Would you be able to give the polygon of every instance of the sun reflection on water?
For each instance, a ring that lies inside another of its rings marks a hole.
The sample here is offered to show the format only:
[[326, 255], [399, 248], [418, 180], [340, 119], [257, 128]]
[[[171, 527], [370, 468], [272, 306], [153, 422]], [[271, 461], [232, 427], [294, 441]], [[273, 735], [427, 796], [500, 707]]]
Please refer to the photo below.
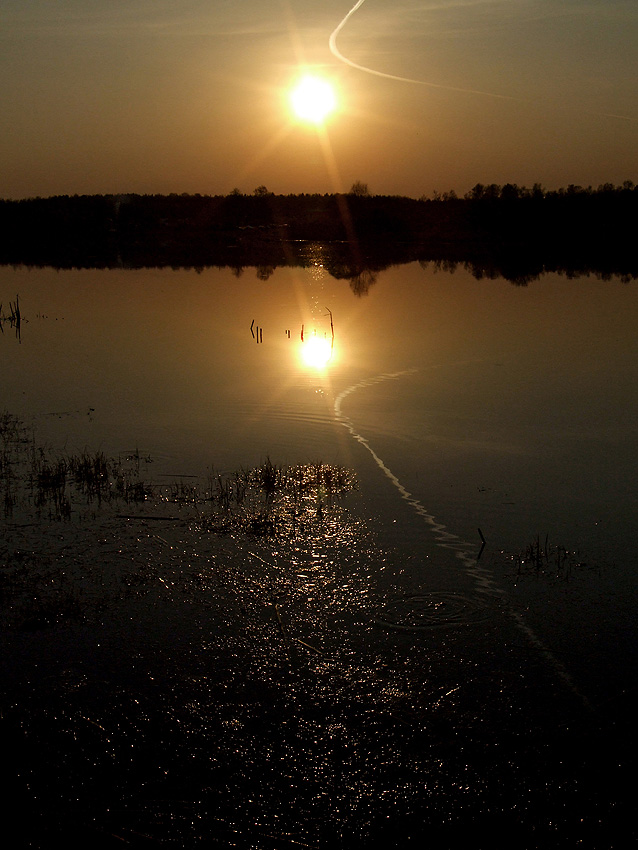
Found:
[[313, 336], [301, 342], [299, 351], [301, 360], [306, 366], [320, 370], [325, 368], [329, 364], [333, 357], [334, 352], [331, 340], [325, 337]]

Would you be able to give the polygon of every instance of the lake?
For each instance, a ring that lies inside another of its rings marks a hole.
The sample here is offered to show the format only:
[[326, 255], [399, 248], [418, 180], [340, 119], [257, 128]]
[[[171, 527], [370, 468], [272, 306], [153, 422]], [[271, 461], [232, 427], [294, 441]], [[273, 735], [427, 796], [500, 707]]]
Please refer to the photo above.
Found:
[[[415, 262], [348, 281], [334, 279], [324, 270], [320, 245], [310, 267], [183, 270], [101, 270], [0, 268], [0, 298], [4, 311], [19, 294], [20, 338], [6, 320], [0, 338], [1, 409], [20, 419], [35, 442], [63, 455], [100, 451], [110, 457], [143, 457], [144, 476], [156, 484], [203, 481], [210, 474], [229, 475], [270, 461], [281, 466], [324, 464], [354, 470], [359, 487], [345, 499], [350, 518], [342, 541], [327, 534], [312, 538], [316, 556], [350, 569], [360, 583], [341, 599], [341, 627], [378, 653], [426, 653], [437, 655], [438, 671], [438, 699], [462, 686], [461, 666], [476, 686], [463, 711], [482, 693], [477, 670], [484, 670], [498, 702], [511, 686], [513, 705], [535, 691], [544, 730], [550, 710], [537, 685], [552, 680], [549, 699], [602, 723], [628, 745], [622, 718], [632, 715], [638, 659], [637, 505], [638, 493], [638, 288], [635, 282], [549, 274], [520, 287], [500, 278], [477, 280], [461, 266], [454, 272]], [[6, 670], [22, 681], [21, 699], [35, 701], [36, 667], [43, 665], [37, 634], [7, 630], [6, 647], [23, 646], [28, 676], [15, 660]], [[308, 803], [281, 835], [306, 846], [322, 846], [327, 836], [307, 825], [331, 806]], [[57, 623], [68, 658], [60, 668], [86, 671], [100, 651], [70, 661], [79, 635], [107, 627], [95, 617], [89, 624]], [[235, 551], [277, 564], [285, 544], [233, 536]], [[437, 822], [441, 831], [459, 802], [459, 776], [468, 766], [457, 768]], [[4, 518], [7, 564], [24, 515]], [[606, 835], [619, 800], [604, 800], [594, 819]], [[68, 521], [45, 524], [29, 540], [64, 534]], [[375, 815], [360, 815], [370, 784], [360, 794], [356, 817], [374, 833]], [[182, 617], [171, 626], [181, 628], [193, 658], [193, 628]], [[225, 841], [244, 833], [224, 812]], [[412, 807], [406, 834], [415, 837], [422, 810]], [[254, 815], [247, 846], [259, 835], [273, 836], [273, 822], [256, 832]], [[114, 648], [122, 619], [113, 622], [103, 644]], [[326, 362], [306, 361], [318, 340], [324, 346]], [[388, 781], [396, 808], [400, 769]], [[344, 826], [333, 842], [355, 847]], [[481, 796], [462, 828], [476, 820]], [[5, 702], [16, 706], [17, 696], [5, 688]], [[413, 723], [400, 709], [396, 723]], [[81, 533], [91, 534], [86, 518]]]

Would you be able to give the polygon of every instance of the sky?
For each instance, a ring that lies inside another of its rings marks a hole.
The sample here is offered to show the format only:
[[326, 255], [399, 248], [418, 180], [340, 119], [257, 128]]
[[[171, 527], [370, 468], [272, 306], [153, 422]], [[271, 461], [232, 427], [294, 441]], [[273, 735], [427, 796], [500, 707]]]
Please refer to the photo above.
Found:
[[[22, 198], [57, 194], [148, 193], [251, 193], [258, 185], [276, 193], [347, 191], [356, 180], [367, 184], [371, 193], [420, 196], [453, 190], [462, 195], [477, 183], [562, 186], [638, 181], [638, 2], [631, 0], [340, 0], [0, 0], [0, 198]], [[336, 88], [338, 107], [318, 126], [295, 117], [290, 105], [290, 88], [304, 71], [326, 78]]]

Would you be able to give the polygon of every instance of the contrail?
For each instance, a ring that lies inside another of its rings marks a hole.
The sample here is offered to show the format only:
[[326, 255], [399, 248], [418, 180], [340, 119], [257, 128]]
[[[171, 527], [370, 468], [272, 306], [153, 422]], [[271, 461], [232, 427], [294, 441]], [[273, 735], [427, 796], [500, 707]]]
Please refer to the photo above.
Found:
[[[477, 592], [501, 600], [505, 610], [518, 628], [541, 653], [570, 690], [579, 697], [588, 709], [593, 710], [588, 698], [580, 692], [564, 665], [541, 640], [520, 614], [509, 604], [505, 591], [498, 586], [493, 575], [489, 569], [479, 565], [475, 554], [476, 546], [463, 540], [457, 535], [447, 530], [445, 524], [440, 521], [406, 488], [373, 448], [367, 439], [357, 431], [352, 420], [342, 412], [342, 403], [346, 397], [359, 390], [389, 380], [393, 380], [420, 371], [416, 368], [389, 373], [385, 373], [363, 380], [344, 389], [334, 401], [334, 410], [335, 420], [349, 431], [352, 437], [368, 451], [376, 464], [398, 491], [400, 495], [425, 522], [431, 529], [437, 546], [453, 551], [458, 559], [462, 561], [467, 575], [475, 581]], [[359, 0], [358, 7], [365, 1]]]
[[[477, 95], [502, 100], [525, 102], [522, 98], [498, 93], [468, 88], [458, 87], [395, 75], [376, 70], [356, 63], [344, 56], [337, 47], [337, 37], [353, 14], [364, 4], [365, 0], [358, 0], [330, 35], [329, 46], [331, 52], [335, 58], [353, 68], [379, 77], [406, 83], [444, 90]], [[626, 115], [580, 109], [576, 111], [586, 114], [634, 123], [638, 121], [638, 118]], [[534, 103], [533, 99], [527, 102]]]
[[329, 46], [331, 53], [339, 60], [353, 68], [380, 77], [397, 81], [434, 88], [507, 100], [517, 100], [514, 97], [496, 93], [466, 88], [462, 88], [394, 75], [383, 72], [355, 63], [343, 55], [337, 47], [337, 36], [351, 17], [363, 4], [366, 0], [358, 0], [330, 35]]

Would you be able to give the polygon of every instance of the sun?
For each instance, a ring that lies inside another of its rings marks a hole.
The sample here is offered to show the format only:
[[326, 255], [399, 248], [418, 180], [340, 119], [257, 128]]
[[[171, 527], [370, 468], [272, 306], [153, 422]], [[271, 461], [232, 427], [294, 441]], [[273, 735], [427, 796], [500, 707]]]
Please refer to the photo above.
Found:
[[301, 356], [305, 364], [310, 367], [317, 369], [323, 369], [331, 359], [333, 354], [331, 343], [328, 339], [314, 336], [302, 343], [301, 348]]
[[290, 93], [290, 99], [293, 110], [298, 118], [320, 125], [335, 109], [337, 105], [336, 95], [333, 85], [327, 80], [318, 76], [306, 75], [299, 80]]

